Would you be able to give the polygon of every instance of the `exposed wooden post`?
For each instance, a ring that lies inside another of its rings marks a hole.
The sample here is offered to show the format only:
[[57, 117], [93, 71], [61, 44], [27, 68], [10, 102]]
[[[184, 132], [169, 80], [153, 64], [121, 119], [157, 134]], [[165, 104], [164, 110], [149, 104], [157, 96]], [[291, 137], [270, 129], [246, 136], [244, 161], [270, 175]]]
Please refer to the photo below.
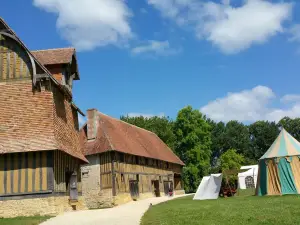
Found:
[[116, 196], [116, 185], [115, 183], [116, 175], [114, 163], [115, 163], [115, 158], [113, 152], [111, 152], [111, 163], [112, 169], [111, 167], [112, 171], [112, 192], [113, 196]]

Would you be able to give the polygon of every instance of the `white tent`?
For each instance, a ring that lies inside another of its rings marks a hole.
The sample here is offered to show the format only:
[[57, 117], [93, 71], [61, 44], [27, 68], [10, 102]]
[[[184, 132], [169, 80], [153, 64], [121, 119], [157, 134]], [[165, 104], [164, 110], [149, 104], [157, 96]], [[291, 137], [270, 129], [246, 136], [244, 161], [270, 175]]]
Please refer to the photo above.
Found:
[[193, 200], [198, 200], [213, 199], [217, 199], [219, 195], [220, 190], [222, 181], [222, 174], [210, 174], [212, 175], [203, 177], [201, 182], [199, 186], [195, 195], [194, 196]]
[[251, 165], [249, 166], [242, 166], [241, 169], [248, 169], [247, 171], [240, 173], [238, 173], [239, 188], [242, 189], [250, 188], [254, 186], [255, 188], [257, 183], [258, 165]]

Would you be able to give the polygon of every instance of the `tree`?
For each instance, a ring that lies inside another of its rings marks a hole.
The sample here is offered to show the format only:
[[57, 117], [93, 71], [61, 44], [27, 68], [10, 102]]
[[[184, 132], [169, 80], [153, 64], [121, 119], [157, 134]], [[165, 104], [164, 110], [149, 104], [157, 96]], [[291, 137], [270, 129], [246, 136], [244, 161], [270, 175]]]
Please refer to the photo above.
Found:
[[120, 119], [126, 122], [145, 129], [150, 131], [154, 133], [165, 143], [173, 150], [174, 150], [175, 140], [175, 136], [173, 132], [173, 121], [172, 121], [167, 117], [159, 117], [155, 116], [149, 118], [141, 116], [137, 117], [121, 116], [121, 118]]
[[193, 110], [191, 105], [180, 110], [174, 123], [174, 132], [176, 139], [175, 151], [184, 163], [185, 161], [186, 167], [184, 170], [184, 176], [185, 190], [188, 192], [195, 191], [199, 182], [199, 179], [208, 174], [210, 166], [211, 148], [211, 142], [210, 125], [206, 121], [204, 116], [197, 110]]
[[[220, 160], [220, 166], [222, 171], [227, 170], [236, 169], [240, 169], [241, 165], [244, 163], [245, 159], [243, 155], [238, 153], [237, 152], [235, 149], [230, 149], [221, 155]], [[236, 186], [237, 184], [237, 174], [233, 174], [228, 176], [228, 182], [232, 185]], [[225, 179], [223, 179], [223, 182], [225, 182]]]
[[256, 161], [265, 153], [272, 144], [278, 135], [279, 133], [278, 125], [274, 122], [264, 121], [258, 121], [248, 126], [250, 127], [249, 128], [250, 138], [250, 147], [251, 151], [249, 152], [248, 157]]
[[236, 149], [237, 153], [243, 154], [246, 156], [248, 155], [249, 147], [249, 132], [247, 126], [237, 121], [229, 121], [226, 125], [225, 130], [224, 137], [222, 140], [223, 144], [222, 149], [226, 151], [226, 150], [231, 149]]
[[224, 170], [235, 169], [240, 169], [241, 165], [243, 164], [245, 160], [243, 155], [238, 153], [237, 152], [235, 149], [230, 149], [228, 150], [220, 156], [220, 163], [222, 171]]
[[298, 118], [292, 119], [288, 117], [285, 117], [279, 121], [278, 125], [281, 126], [288, 132], [296, 139], [299, 141], [300, 141], [300, 118]]
[[218, 167], [218, 160], [220, 156], [224, 151], [224, 139], [225, 129], [225, 125], [223, 122], [219, 122], [217, 123], [212, 120], [208, 119], [207, 121], [210, 125], [211, 129], [211, 139], [212, 143], [211, 148], [212, 153], [211, 158], [211, 166], [214, 167]]

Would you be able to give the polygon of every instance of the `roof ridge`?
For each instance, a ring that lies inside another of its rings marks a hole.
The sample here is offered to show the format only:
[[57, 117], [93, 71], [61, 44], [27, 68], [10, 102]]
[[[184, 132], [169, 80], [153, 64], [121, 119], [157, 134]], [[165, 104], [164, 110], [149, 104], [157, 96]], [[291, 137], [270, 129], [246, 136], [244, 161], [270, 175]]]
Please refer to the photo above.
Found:
[[64, 47], [60, 48], [55, 48], [45, 49], [35, 50], [31, 50], [31, 52], [35, 52], [46, 51], [52, 51], [66, 49], [74, 49], [75, 51], [75, 48], [73, 47]]
[[158, 136], [153, 132], [148, 130], [137, 126], [124, 121], [110, 116], [108, 115], [98, 111], [98, 113], [102, 114], [111, 118], [117, 121], [124, 123], [133, 127], [136, 127], [137, 128], [145, 131], [155, 135]]

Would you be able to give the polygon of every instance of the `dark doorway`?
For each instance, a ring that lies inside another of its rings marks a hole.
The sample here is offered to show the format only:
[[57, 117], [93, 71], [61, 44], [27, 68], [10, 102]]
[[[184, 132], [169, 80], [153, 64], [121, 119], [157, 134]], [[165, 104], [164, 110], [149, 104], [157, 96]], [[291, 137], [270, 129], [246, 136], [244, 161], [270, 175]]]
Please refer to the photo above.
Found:
[[173, 182], [171, 181], [164, 181], [164, 192], [165, 196], [170, 196], [168, 195], [172, 196], [173, 194]]
[[71, 201], [76, 201], [78, 200], [78, 196], [77, 181], [77, 172], [75, 171], [73, 171], [70, 176], [70, 182], [69, 186], [70, 198]]
[[154, 190], [154, 193], [156, 197], [160, 197], [159, 181], [160, 180], [153, 180], [152, 182], [152, 186]]
[[136, 180], [131, 180], [129, 181], [129, 185], [130, 193], [132, 198], [135, 199], [139, 197], [139, 190], [138, 181]]

